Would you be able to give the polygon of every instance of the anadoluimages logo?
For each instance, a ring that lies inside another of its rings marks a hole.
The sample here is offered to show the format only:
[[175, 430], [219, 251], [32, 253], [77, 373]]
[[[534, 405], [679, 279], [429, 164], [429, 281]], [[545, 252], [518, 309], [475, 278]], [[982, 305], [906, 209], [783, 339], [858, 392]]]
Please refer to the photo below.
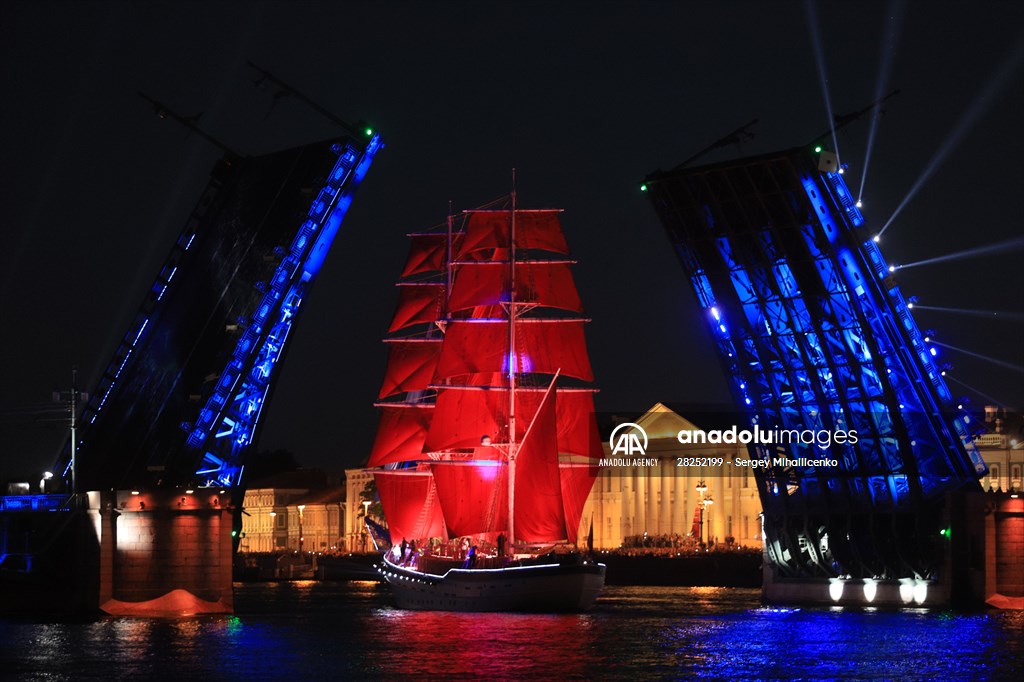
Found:
[[613, 430], [609, 439], [609, 444], [611, 448], [611, 455], [644, 456], [648, 445], [648, 437], [644, 429], [637, 424], [628, 422], [619, 425]]

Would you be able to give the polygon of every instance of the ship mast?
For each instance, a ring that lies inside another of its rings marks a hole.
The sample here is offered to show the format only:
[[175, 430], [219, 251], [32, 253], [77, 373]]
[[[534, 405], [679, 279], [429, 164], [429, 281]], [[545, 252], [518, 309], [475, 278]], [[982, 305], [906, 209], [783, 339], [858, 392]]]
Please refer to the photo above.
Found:
[[516, 368], [517, 359], [515, 345], [516, 304], [515, 297], [516, 249], [516, 183], [515, 168], [512, 172], [511, 213], [509, 254], [510, 268], [509, 332], [509, 431], [508, 470], [508, 544], [514, 557], [515, 551], [514, 514], [515, 462], [517, 455], [517, 449], [515, 425], [515, 402]]
[[448, 307], [446, 302], [450, 300], [451, 294], [453, 275], [453, 264], [452, 266], [453, 255], [452, 251], [453, 245], [453, 220], [452, 203], [450, 199], [448, 208], [447, 225], [446, 258], [445, 262], [446, 278], [445, 301], [445, 311]]

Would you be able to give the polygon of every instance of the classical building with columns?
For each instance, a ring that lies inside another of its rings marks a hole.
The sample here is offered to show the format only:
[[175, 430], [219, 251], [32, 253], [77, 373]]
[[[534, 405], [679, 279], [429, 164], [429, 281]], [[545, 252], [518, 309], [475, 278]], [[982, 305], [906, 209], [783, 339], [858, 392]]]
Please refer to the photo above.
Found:
[[[695, 530], [701, 539], [752, 547], [760, 547], [760, 504], [751, 469], [725, 463], [748, 457], [746, 446], [736, 444], [680, 444], [676, 435], [682, 430], [714, 429], [711, 425], [694, 424], [664, 404], [657, 403], [634, 422], [646, 432], [648, 440], [644, 458], [658, 460], [657, 466], [613, 466], [604, 468], [595, 484], [582, 515], [579, 538], [587, 537], [592, 519], [595, 549], [614, 549], [623, 545], [627, 538], [639, 536], [677, 536], [682, 539]], [[722, 459], [722, 464], [715, 466], [702, 460]], [[613, 459], [610, 446], [605, 442], [605, 452]]]

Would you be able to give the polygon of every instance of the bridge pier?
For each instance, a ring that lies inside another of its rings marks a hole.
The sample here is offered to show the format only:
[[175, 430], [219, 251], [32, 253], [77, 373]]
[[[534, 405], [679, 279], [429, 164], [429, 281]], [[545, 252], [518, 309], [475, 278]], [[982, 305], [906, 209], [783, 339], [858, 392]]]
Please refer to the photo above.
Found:
[[233, 611], [232, 574], [232, 512], [228, 492], [213, 488], [155, 490], [91, 492], [81, 496], [78, 505], [60, 504], [43, 509], [28, 506], [0, 511], [0, 614], [36, 616], [77, 616], [103, 612], [114, 615], [177, 616], [198, 613], [228, 613]]
[[[193, 490], [156, 488], [151, 490], [90, 493], [90, 505], [100, 542], [99, 591], [99, 609], [114, 615], [179, 615], [187, 613], [225, 613], [233, 611], [232, 574], [232, 512], [227, 491], [205, 488]], [[98, 504], [93, 504], [93, 496], [99, 497]]]

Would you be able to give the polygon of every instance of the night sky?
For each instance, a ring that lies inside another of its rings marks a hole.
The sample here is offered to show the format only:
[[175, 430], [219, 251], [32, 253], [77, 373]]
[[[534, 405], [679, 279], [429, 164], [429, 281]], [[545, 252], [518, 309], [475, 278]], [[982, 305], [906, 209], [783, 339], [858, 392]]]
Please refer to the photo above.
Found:
[[[387, 141], [360, 190], [319, 281], [308, 299], [270, 405], [260, 448], [290, 448], [302, 464], [336, 471], [364, 462], [378, 419], [372, 406], [384, 372], [383, 336], [397, 299], [394, 285], [407, 253], [406, 233], [440, 223], [449, 207], [472, 208], [509, 192], [511, 168], [517, 169], [520, 206], [562, 208], [580, 294], [592, 319], [588, 334], [601, 410], [641, 411], [657, 401], [723, 402], [729, 394], [694, 298], [653, 210], [637, 187], [648, 172], [673, 166], [750, 119], [760, 118], [753, 141], [711, 154], [704, 162], [798, 146], [827, 129], [828, 119], [805, 5], [801, 2], [399, 3], [189, 3], [5, 2], [0, 10], [0, 62], [2, 66], [0, 234], [0, 476], [34, 476], [50, 466], [63, 438], [63, 424], [44, 412], [54, 388], [68, 388], [73, 364], [86, 391], [96, 383], [221, 153], [198, 136], [157, 115], [135, 92], [143, 90], [184, 115], [199, 114], [202, 128], [240, 153], [254, 155], [339, 135], [338, 128], [294, 99], [255, 89], [247, 58], [269, 70], [344, 119], [370, 122]], [[863, 196], [868, 226], [882, 226], [944, 145], [955, 143], [886, 233], [880, 248], [891, 262], [905, 263], [994, 243], [1019, 240], [984, 257], [908, 269], [897, 274], [905, 295], [934, 306], [1009, 311], [1001, 320], [915, 310], [918, 322], [945, 343], [1024, 366], [1024, 251], [1020, 249], [1024, 102], [1024, 2], [892, 3], [833, 2], [817, 10], [833, 111], [838, 114], [860, 110], [875, 99], [884, 54], [892, 60], [888, 89], [902, 89], [879, 120]], [[1008, 407], [1024, 408], [1022, 372], [947, 350], [952, 375]], [[839, 147], [853, 191], [860, 187], [871, 120], [867, 117], [840, 132]], [[951, 382], [954, 395], [969, 394], [978, 409], [987, 399]]]

